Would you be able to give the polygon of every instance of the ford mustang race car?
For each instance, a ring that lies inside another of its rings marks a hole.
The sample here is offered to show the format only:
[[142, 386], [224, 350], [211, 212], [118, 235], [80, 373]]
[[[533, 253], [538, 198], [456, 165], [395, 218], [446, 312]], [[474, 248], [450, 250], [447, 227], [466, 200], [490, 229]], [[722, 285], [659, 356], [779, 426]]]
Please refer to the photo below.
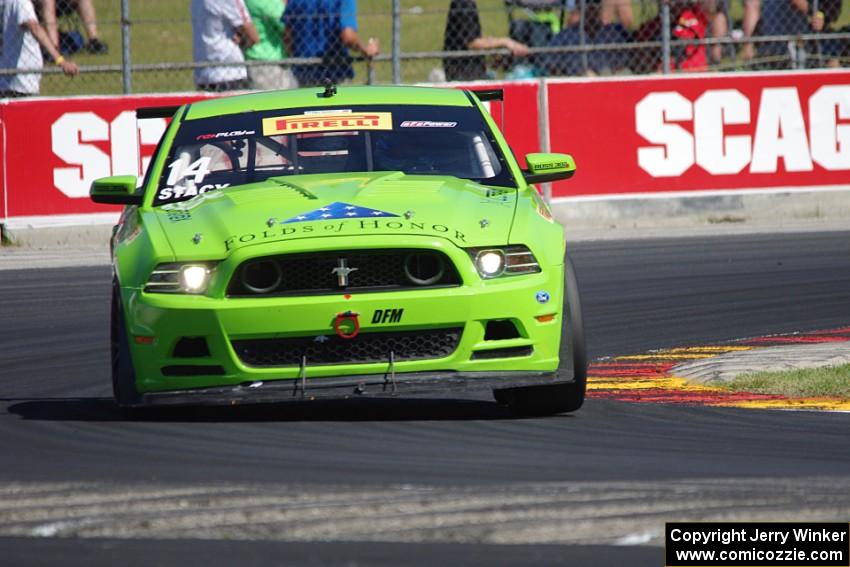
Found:
[[140, 109], [139, 114], [172, 116], [142, 182], [129, 175], [95, 180], [90, 191], [94, 202], [125, 205], [111, 240], [113, 263], [111, 338], [113, 392], [121, 408], [190, 404], [227, 404], [331, 398], [419, 395], [493, 389], [496, 400], [525, 415], [575, 411], [585, 396], [586, 360], [578, 292], [572, 266], [566, 258], [563, 231], [532, 184], [570, 178], [576, 166], [567, 154], [529, 154], [523, 171], [483, 103], [501, 92], [417, 87], [328, 87], [251, 94], [201, 101], [170, 109]]

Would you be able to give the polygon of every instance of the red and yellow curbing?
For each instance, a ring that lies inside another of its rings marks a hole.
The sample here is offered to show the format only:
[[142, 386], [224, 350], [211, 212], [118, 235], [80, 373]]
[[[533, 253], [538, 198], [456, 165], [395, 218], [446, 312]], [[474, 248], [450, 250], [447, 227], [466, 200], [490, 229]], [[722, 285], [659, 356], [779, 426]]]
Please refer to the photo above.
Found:
[[766, 348], [770, 346], [850, 341], [850, 327], [808, 333], [771, 336], [740, 340], [725, 345], [699, 346], [659, 350], [643, 354], [617, 357], [590, 364], [588, 384], [588, 396], [631, 402], [699, 405], [766, 409], [850, 411], [850, 400], [835, 398], [790, 398], [781, 395], [739, 392], [734, 392], [713, 386], [696, 383], [675, 375], [674, 367], [684, 362], [710, 358], [722, 354]]

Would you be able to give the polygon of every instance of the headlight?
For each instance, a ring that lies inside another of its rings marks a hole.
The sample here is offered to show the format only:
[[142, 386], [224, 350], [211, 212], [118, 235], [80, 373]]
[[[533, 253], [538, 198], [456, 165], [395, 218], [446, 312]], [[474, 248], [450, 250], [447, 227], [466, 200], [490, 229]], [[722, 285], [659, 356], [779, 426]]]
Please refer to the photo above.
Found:
[[539, 264], [533, 254], [526, 246], [518, 245], [483, 248], [475, 248], [467, 250], [472, 258], [476, 268], [482, 278], [489, 279], [504, 276], [537, 273], [541, 271]]
[[505, 266], [505, 257], [503, 251], [496, 248], [492, 250], [483, 250], [478, 252], [475, 257], [475, 265], [481, 276], [485, 278], [492, 278], [497, 277], [503, 273]]
[[214, 263], [201, 262], [197, 263], [168, 263], [158, 265], [151, 274], [145, 287], [145, 292], [160, 293], [176, 293], [201, 294], [206, 290], [215, 266]]
[[188, 265], [181, 268], [179, 274], [179, 281], [183, 290], [188, 293], [202, 293], [206, 288], [211, 271], [205, 266], [197, 265]]

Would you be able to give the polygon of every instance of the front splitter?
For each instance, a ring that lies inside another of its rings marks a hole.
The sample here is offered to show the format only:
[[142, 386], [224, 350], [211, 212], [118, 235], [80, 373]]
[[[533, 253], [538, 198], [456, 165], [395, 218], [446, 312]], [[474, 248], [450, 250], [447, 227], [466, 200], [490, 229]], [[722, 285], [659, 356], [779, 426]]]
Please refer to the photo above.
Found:
[[260, 381], [229, 386], [142, 393], [140, 406], [157, 407], [187, 405], [233, 405], [326, 399], [381, 398], [455, 393], [460, 394], [492, 389], [575, 383], [554, 372], [482, 372], [434, 372], [364, 375]]

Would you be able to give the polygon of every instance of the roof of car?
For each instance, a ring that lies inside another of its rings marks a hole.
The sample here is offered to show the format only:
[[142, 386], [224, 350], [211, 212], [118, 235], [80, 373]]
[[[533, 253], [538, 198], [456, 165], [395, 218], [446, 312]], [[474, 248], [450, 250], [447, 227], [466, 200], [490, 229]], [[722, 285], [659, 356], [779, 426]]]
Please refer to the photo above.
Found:
[[442, 106], [472, 106], [470, 100], [462, 90], [451, 88], [401, 86], [355, 86], [339, 85], [334, 96], [324, 96], [325, 87], [308, 88], [278, 91], [269, 91], [211, 99], [200, 101], [193, 103], [184, 119], [191, 120], [228, 114], [289, 108], [304, 108], [337, 107], [341, 105], [359, 105], [422, 104]]

